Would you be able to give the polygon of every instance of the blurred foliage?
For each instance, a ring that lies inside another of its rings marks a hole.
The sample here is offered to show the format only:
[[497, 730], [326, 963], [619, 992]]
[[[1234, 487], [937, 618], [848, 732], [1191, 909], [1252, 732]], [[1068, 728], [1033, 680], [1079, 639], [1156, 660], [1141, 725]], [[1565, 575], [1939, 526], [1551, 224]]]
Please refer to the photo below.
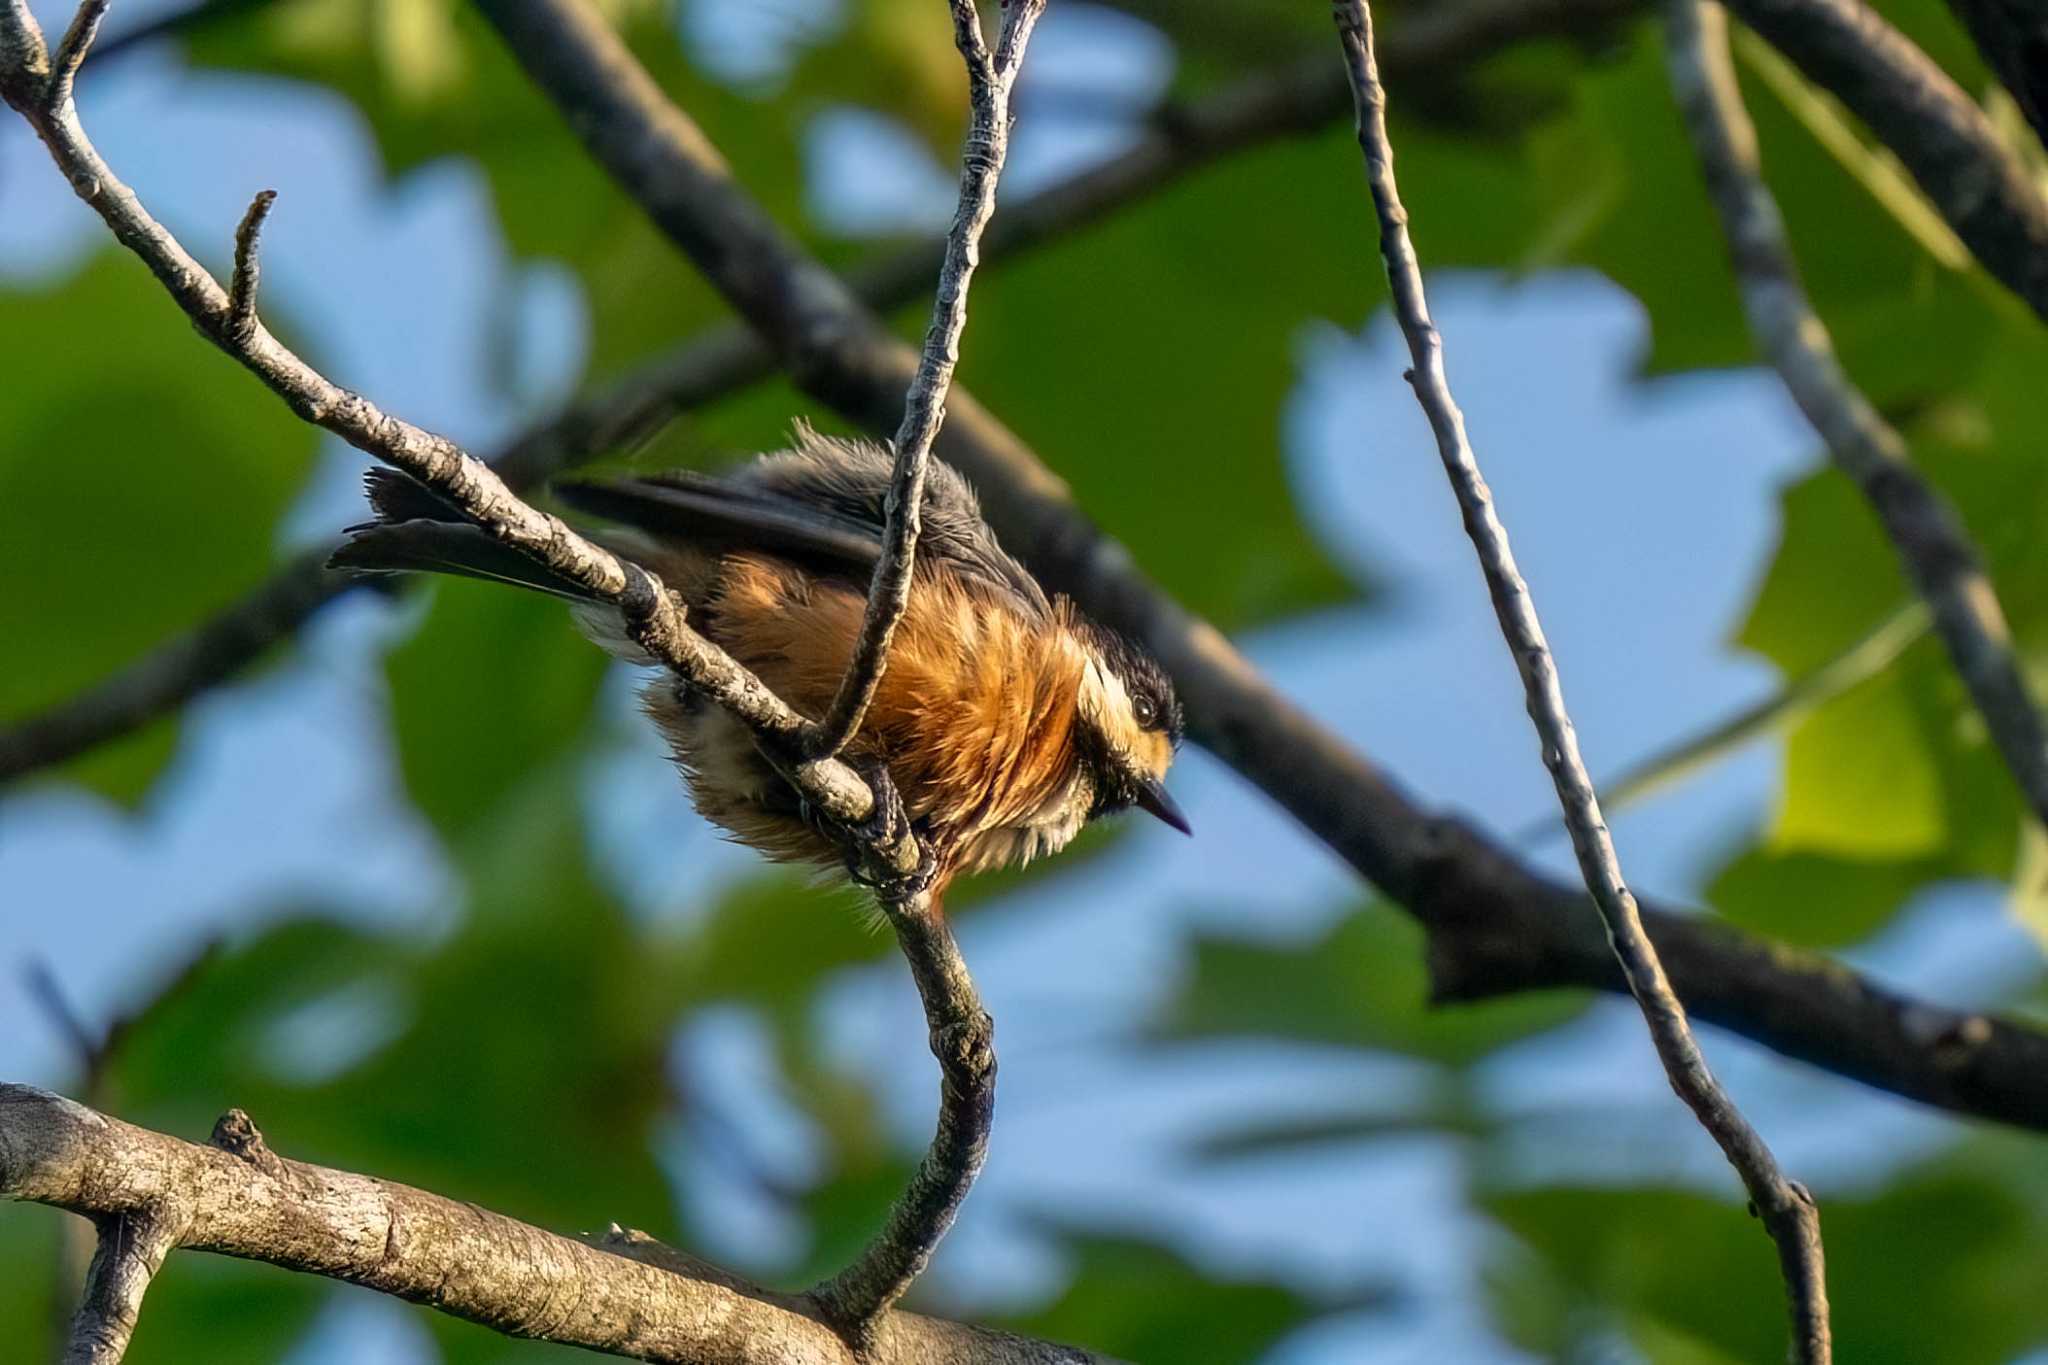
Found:
[[[275, 524], [304, 478], [318, 435], [195, 335], [141, 263], [110, 243], [61, 281], [2, 292], [9, 336], [34, 343], [8, 345], [6, 381], [0, 384], [0, 581], [15, 586], [0, 596], [0, 637], [35, 666], [0, 669], [0, 723], [42, 710], [101, 678], [179, 626], [225, 607], [263, 574], [271, 560]], [[70, 776], [125, 804], [138, 800], [170, 756], [175, 725], [167, 720], [74, 763]]]
[[[634, 918], [591, 860], [577, 816], [581, 779], [612, 736], [593, 716], [603, 664], [549, 605], [471, 584], [444, 584], [385, 663], [398, 775], [459, 874], [451, 928], [425, 939], [362, 928], [349, 905], [290, 903], [157, 1000], [130, 1029], [97, 1097], [135, 1121], [198, 1138], [228, 1104], [249, 1109], [282, 1152], [400, 1179], [566, 1230], [620, 1220], [687, 1241], [708, 1216], [681, 1192], [713, 1119], [670, 1055], [677, 1032], [706, 1007], [737, 1008], [766, 1029], [780, 1089], [822, 1149], [816, 1172], [762, 1194], [801, 1230], [801, 1250], [766, 1271], [792, 1284], [841, 1264], [877, 1223], [911, 1163], [867, 1084], [831, 1061], [817, 1012], [833, 986], [894, 956], [854, 906], [775, 873], [745, 879], [687, 921]], [[1264, 143], [981, 277], [961, 374], [1180, 599], [1232, 629], [1359, 597], [1301, 523], [1280, 446], [1298, 336], [1319, 318], [1359, 325], [1382, 298], [1355, 146], [1336, 120], [1325, 132]], [[1204, 1166], [1426, 1134], [1456, 1137], [1493, 1238], [1487, 1299], [1500, 1334], [1543, 1359], [1724, 1363], [1778, 1358], [1783, 1314], [1764, 1239], [1725, 1202], [1671, 1189], [1503, 1181], [1485, 1158], [1518, 1124], [1486, 1106], [1476, 1074], [1508, 1049], [1578, 1018], [1576, 995], [1431, 1009], [1422, 935], [1377, 901], [1345, 910], [1308, 942], [1195, 941], [1139, 1055], [1232, 1039], [1405, 1058], [1416, 1094], [1241, 1116], [1189, 1141]], [[63, 698], [233, 598], [272, 563], [279, 519], [307, 471], [314, 435], [190, 332], [142, 269], [110, 247], [57, 278], [0, 287], [14, 345], [0, 392], [0, 582], [0, 636], [36, 664], [0, 674], [0, 724]], [[1643, 303], [1646, 376], [1752, 361], [1721, 243], [1643, 27], [1524, 44], [1483, 65], [1392, 90], [1403, 185], [1432, 267], [1598, 270]], [[1805, 275], [1851, 370], [1900, 427], [1983, 544], [2030, 665], [2048, 648], [2043, 329], [1980, 274], [1855, 121], [1753, 42], [1742, 44], [1743, 77]], [[395, 191], [419, 168], [460, 160], [489, 186], [509, 273], [559, 263], [588, 300], [590, 385], [674, 346], [726, 314], [723, 304], [607, 180], [462, 0], [209, 0], [178, 27], [191, 63], [326, 87], [356, 110]], [[2015, 913], [2047, 933], [2042, 850], [1938, 646], [1926, 641], [1797, 723], [1769, 820], [1718, 849], [1714, 909], [1741, 925], [1804, 945], [1864, 943], [1926, 888], [1962, 880], [2013, 881]], [[1999, 1362], [2048, 1337], [2039, 1296], [2048, 1190], [2023, 1143], [1983, 1136], [1825, 1207], [1843, 1360]], [[955, 154], [965, 91], [945, 23], [923, 2], [856, 0], [791, 21], [781, 71], [731, 82], [663, 0], [605, 0], [633, 47], [774, 215], [834, 264], [895, 244], [842, 238], [811, 214], [807, 139], [819, 113], [854, 105], [896, 122], [943, 169]], [[1145, 1361], [1249, 1361], [1315, 1318], [1382, 1302], [1372, 1285], [1333, 1300], [1218, 1270], [1129, 1231], [1057, 1224], [1066, 1286], [1005, 1324]], [[1813, 669], [1894, 611], [1906, 589], [1855, 490], [1820, 469], [1784, 489], [1783, 532], [1734, 641], [1791, 677]], [[134, 1361], [281, 1360], [306, 1336], [328, 1287], [264, 1268], [179, 1256], [153, 1291]], [[1115, 0], [1174, 42], [1178, 98], [1329, 43], [1325, 13], [1278, 0]], [[9, 1209], [0, 1221], [0, 1312], [25, 1360], [48, 1356], [59, 1220]], [[776, 381], [694, 414], [641, 459], [763, 448], [807, 405]], [[130, 805], [147, 793], [175, 747], [168, 721], [58, 774]], [[1986, 77], [1940, 0], [1880, 0], [1970, 90]], [[447, 1362], [537, 1359], [552, 1352], [423, 1314]], [[997, 901], [1032, 874], [988, 880], [961, 901]], [[907, 338], [923, 327], [922, 303], [891, 319]], [[1389, 26], [1432, 6], [1385, 5]]]

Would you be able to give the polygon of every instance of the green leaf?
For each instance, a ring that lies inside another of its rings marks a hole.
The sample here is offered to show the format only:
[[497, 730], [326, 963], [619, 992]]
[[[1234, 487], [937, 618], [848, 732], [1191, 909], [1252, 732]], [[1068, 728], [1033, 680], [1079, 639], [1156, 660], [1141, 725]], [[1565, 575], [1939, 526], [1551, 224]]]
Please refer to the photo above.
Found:
[[1506, 1043], [1555, 1027], [1584, 1009], [1584, 998], [1569, 992], [1542, 992], [1486, 1003], [1430, 1007], [1422, 932], [1408, 918], [1381, 902], [1345, 916], [1321, 941], [1299, 946], [1270, 946], [1206, 937], [1196, 941], [1193, 967], [1156, 1027], [1156, 1036], [1173, 1039], [1249, 1036], [1397, 1051], [1456, 1067], [1468, 1065]]
[[[274, 563], [274, 526], [306, 474], [316, 435], [239, 367], [200, 340], [139, 261], [110, 248], [60, 282], [2, 295], [11, 335], [36, 341], [10, 348], [7, 383], [0, 385], [0, 580], [17, 587], [0, 596], [0, 637], [36, 666], [0, 672], [0, 725], [37, 712], [104, 678], [173, 634], [228, 604]], [[137, 801], [171, 754], [175, 725], [167, 720], [94, 754], [65, 773], [120, 802]]]
[[1796, 728], [1787, 747], [1785, 798], [1772, 828], [1772, 843], [1778, 850], [1832, 853], [1849, 857], [1879, 855], [1914, 857], [1942, 848], [1947, 832], [1939, 763], [1921, 731], [1921, 715], [1894, 672], [1849, 690]]
[[1881, 929], [1918, 889], [1941, 878], [1944, 870], [1936, 860], [1868, 861], [1796, 851], [1777, 851], [1759, 840], [1722, 865], [1709, 884], [1707, 899], [1719, 914], [1730, 921], [1797, 947], [1834, 947], [1861, 942]]

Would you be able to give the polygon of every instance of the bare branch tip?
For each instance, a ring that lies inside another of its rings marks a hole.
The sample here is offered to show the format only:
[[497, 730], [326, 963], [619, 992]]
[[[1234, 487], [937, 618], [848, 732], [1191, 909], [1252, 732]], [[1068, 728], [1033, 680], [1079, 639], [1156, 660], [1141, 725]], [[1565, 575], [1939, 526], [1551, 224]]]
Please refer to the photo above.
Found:
[[263, 1135], [246, 1112], [238, 1108], [230, 1108], [216, 1121], [209, 1140], [211, 1145], [253, 1166], [275, 1173], [282, 1169], [282, 1159], [269, 1149]]
[[101, 23], [111, 6], [111, 0], [83, 0], [52, 56], [46, 103], [49, 110], [59, 109], [71, 101], [75, 79], [96, 37]]
[[256, 298], [260, 277], [259, 249], [262, 230], [278, 196], [276, 189], [264, 189], [254, 196], [236, 231], [234, 261], [230, 290], [228, 327], [231, 334], [238, 341], [245, 340], [253, 333], [256, 323]]

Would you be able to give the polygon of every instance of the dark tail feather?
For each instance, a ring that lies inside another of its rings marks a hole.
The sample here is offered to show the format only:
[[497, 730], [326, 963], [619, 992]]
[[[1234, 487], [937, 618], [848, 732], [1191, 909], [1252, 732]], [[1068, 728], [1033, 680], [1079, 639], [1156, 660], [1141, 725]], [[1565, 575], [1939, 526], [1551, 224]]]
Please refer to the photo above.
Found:
[[372, 466], [364, 475], [366, 495], [378, 522], [392, 524], [414, 521], [426, 521], [471, 524], [468, 516], [420, 481], [401, 471], [383, 466]]
[[880, 529], [791, 498], [742, 487], [718, 478], [682, 471], [653, 478], [625, 479], [607, 482], [556, 482], [550, 490], [570, 507], [629, 526], [660, 539], [676, 539], [713, 552], [733, 548], [769, 552], [823, 569], [870, 571], [882, 550]]
[[380, 467], [369, 470], [365, 477], [366, 492], [378, 520], [348, 528], [346, 541], [329, 559], [329, 566], [373, 573], [438, 572], [515, 585], [576, 601], [591, 600], [583, 589], [519, 552], [502, 545], [468, 520], [464, 513], [417, 480], [399, 471]]
[[349, 529], [349, 539], [328, 559], [331, 567], [374, 573], [436, 572], [514, 585], [578, 602], [594, 600], [587, 591], [515, 550], [506, 547], [475, 526], [438, 521], [415, 520], [394, 524], [371, 523]]
[[331, 567], [368, 573], [435, 572], [501, 583], [546, 593], [568, 601], [579, 629], [594, 642], [621, 659], [641, 665], [656, 663], [628, 633], [617, 609], [529, 557], [498, 542], [426, 486], [402, 473], [376, 468], [366, 478], [370, 501], [381, 520], [348, 528], [348, 538], [327, 561]]

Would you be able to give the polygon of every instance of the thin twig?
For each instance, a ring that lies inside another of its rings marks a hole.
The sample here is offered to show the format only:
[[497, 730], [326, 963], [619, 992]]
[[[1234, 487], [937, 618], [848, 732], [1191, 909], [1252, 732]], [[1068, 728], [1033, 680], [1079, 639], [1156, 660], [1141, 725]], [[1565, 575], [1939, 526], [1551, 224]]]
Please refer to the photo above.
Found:
[[904, 1193], [894, 1202], [883, 1229], [849, 1266], [810, 1292], [830, 1320], [845, 1326], [862, 1342], [878, 1316], [892, 1306], [924, 1270], [937, 1246], [954, 1221], [985, 1160], [993, 1118], [996, 1067], [992, 1020], [983, 1007], [944, 916], [930, 906], [917, 913], [893, 913], [891, 918], [924, 1004], [931, 1049], [941, 1066], [941, 1100], [936, 1133]]
[[1364, 0], [1336, 0], [1333, 9], [1357, 104], [1357, 125], [1397, 319], [1408, 344], [1413, 368], [1406, 375], [1428, 420], [1490, 590], [1497, 617], [1522, 677], [1526, 698], [1586, 882], [1671, 1083], [1736, 1169], [1777, 1248], [1790, 1304], [1795, 1358], [1804, 1365], [1824, 1365], [1831, 1355], [1818, 1211], [1805, 1189], [1783, 1176], [1771, 1151], [1711, 1074], [1627, 887], [1564, 701], [1558, 672], [1446, 379], [1441, 339], [1429, 315], [1419, 262], [1409, 237], [1407, 213], [1400, 200], [1385, 123], [1385, 99], [1374, 61], [1370, 12]]
[[1088, 1365], [1103, 1359], [1085, 1351], [895, 1310], [875, 1324], [869, 1353], [860, 1359], [809, 1300], [769, 1289], [618, 1229], [586, 1240], [564, 1237], [463, 1202], [384, 1180], [290, 1160], [274, 1152], [246, 1116], [231, 1110], [206, 1146], [138, 1128], [44, 1090], [0, 1083], [0, 1198], [37, 1202], [104, 1221], [173, 1211], [174, 1247], [250, 1259], [359, 1285], [512, 1335], [670, 1365]]
[[2048, 825], [2048, 732], [2027, 690], [2000, 603], [1975, 547], [1953, 509], [1912, 464], [1905, 441], [1851, 381], [1834, 352], [1828, 332], [1804, 291], [1778, 206], [1763, 179], [1755, 131], [1742, 102], [1729, 49], [1725, 13], [1684, 0], [1666, 5], [1671, 83], [1725, 234], [1751, 332], [1802, 412], [1820, 435], [1836, 467], [1855, 482], [1876, 514], [1909, 580], [1933, 613], [1934, 625], [2035, 819]]
[[1809, 79], [1838, 96], [1900, 159], [1939, 212], [1990, 273], [2048, 320], [2048, 194], [2030, 175], [1980, 107], [1936, 62], [1863, 0], [1729, 0], [1734, 13], [1799, 67]]
[[50, 60], [50, 72], [44, 97], [49, 107], [53, 108], [71, 101], [76, 75], [83, 63], [111, 4], [111, 0], [83, 0]]
[[[275, 338], [256, 316], [238, 326], [228, 293], [144, 207], [99, 155], [78, 120], [76, 106], [43, 52], [43, 36], [24, 0], [0, 0], [0, 49], [15, 65], [0, 72], [0, 93], [29, 121], [81, 198], [103, 218], [118, 239], [145, 262], [203, 335], [251, 371], [306, 419], [429, 485], [495, 537], [619, 608], [633, 637], [695, 690], [750, 727], [765, 753], [814, 805], [849, 827], [861, 823], [874, 809], [874, 796], [856, 772], [835, 760], [805, 760], [798, 750], [807, 722], [726, 653], [688, 627], [680, 602], [644, 570], [589, 542], [560, 520], [526, 505], [491, 469], [449, 440], [384, 413], [365, 398], [334, 385]], [[859, 853], [877, 881], [914, 871], [920, 855], [911, 832], [898, 829], [889, 840], [864, 843]], [[65, 51], [75, 66], [103, 6], [88, 6], [71, 28], [80, 44]], [[254, 235], [245, 219], [250, 274], [254, 272]]]
[[1011, 94], [1031, 32], [1044, 8], [1045, 0], [1009, 0], [995, 55], [987, 50], [974, 0], [950, 0], [956, 40], [969, 74], [971, 119], [963, 153], [958, 205], [946, 243], [932, 314], [894, 445], [895, 456], [882, 553], [871, 580], [862, 627], [840, 687], [809, 743], [813, 754], [837, 755], [857, 732], [885, 670], [890, 642], [909, 602], [924, 486], [933, 444], [941, 426], [967, 318], [967, 294], [980, 257], [980, 238], [993, 212], [1011, 125]]
[[260, 279], [260, 237], [263, 226], [277, 198], [275, 189], [264, 189], [254, 197], [235, 235], [235, 249], [229, 293], [229, 327], [233, 335], [244, 340], [254, 332], [257, 295]]
[[89, 1025], [66, 993], [49, 963], [40, 958], [29, 963], [24, 973], [27, 992], [69, 1046], [85, 1080], [87, 1090], [93, 1089], [104, 1060], [109, 1036]]

